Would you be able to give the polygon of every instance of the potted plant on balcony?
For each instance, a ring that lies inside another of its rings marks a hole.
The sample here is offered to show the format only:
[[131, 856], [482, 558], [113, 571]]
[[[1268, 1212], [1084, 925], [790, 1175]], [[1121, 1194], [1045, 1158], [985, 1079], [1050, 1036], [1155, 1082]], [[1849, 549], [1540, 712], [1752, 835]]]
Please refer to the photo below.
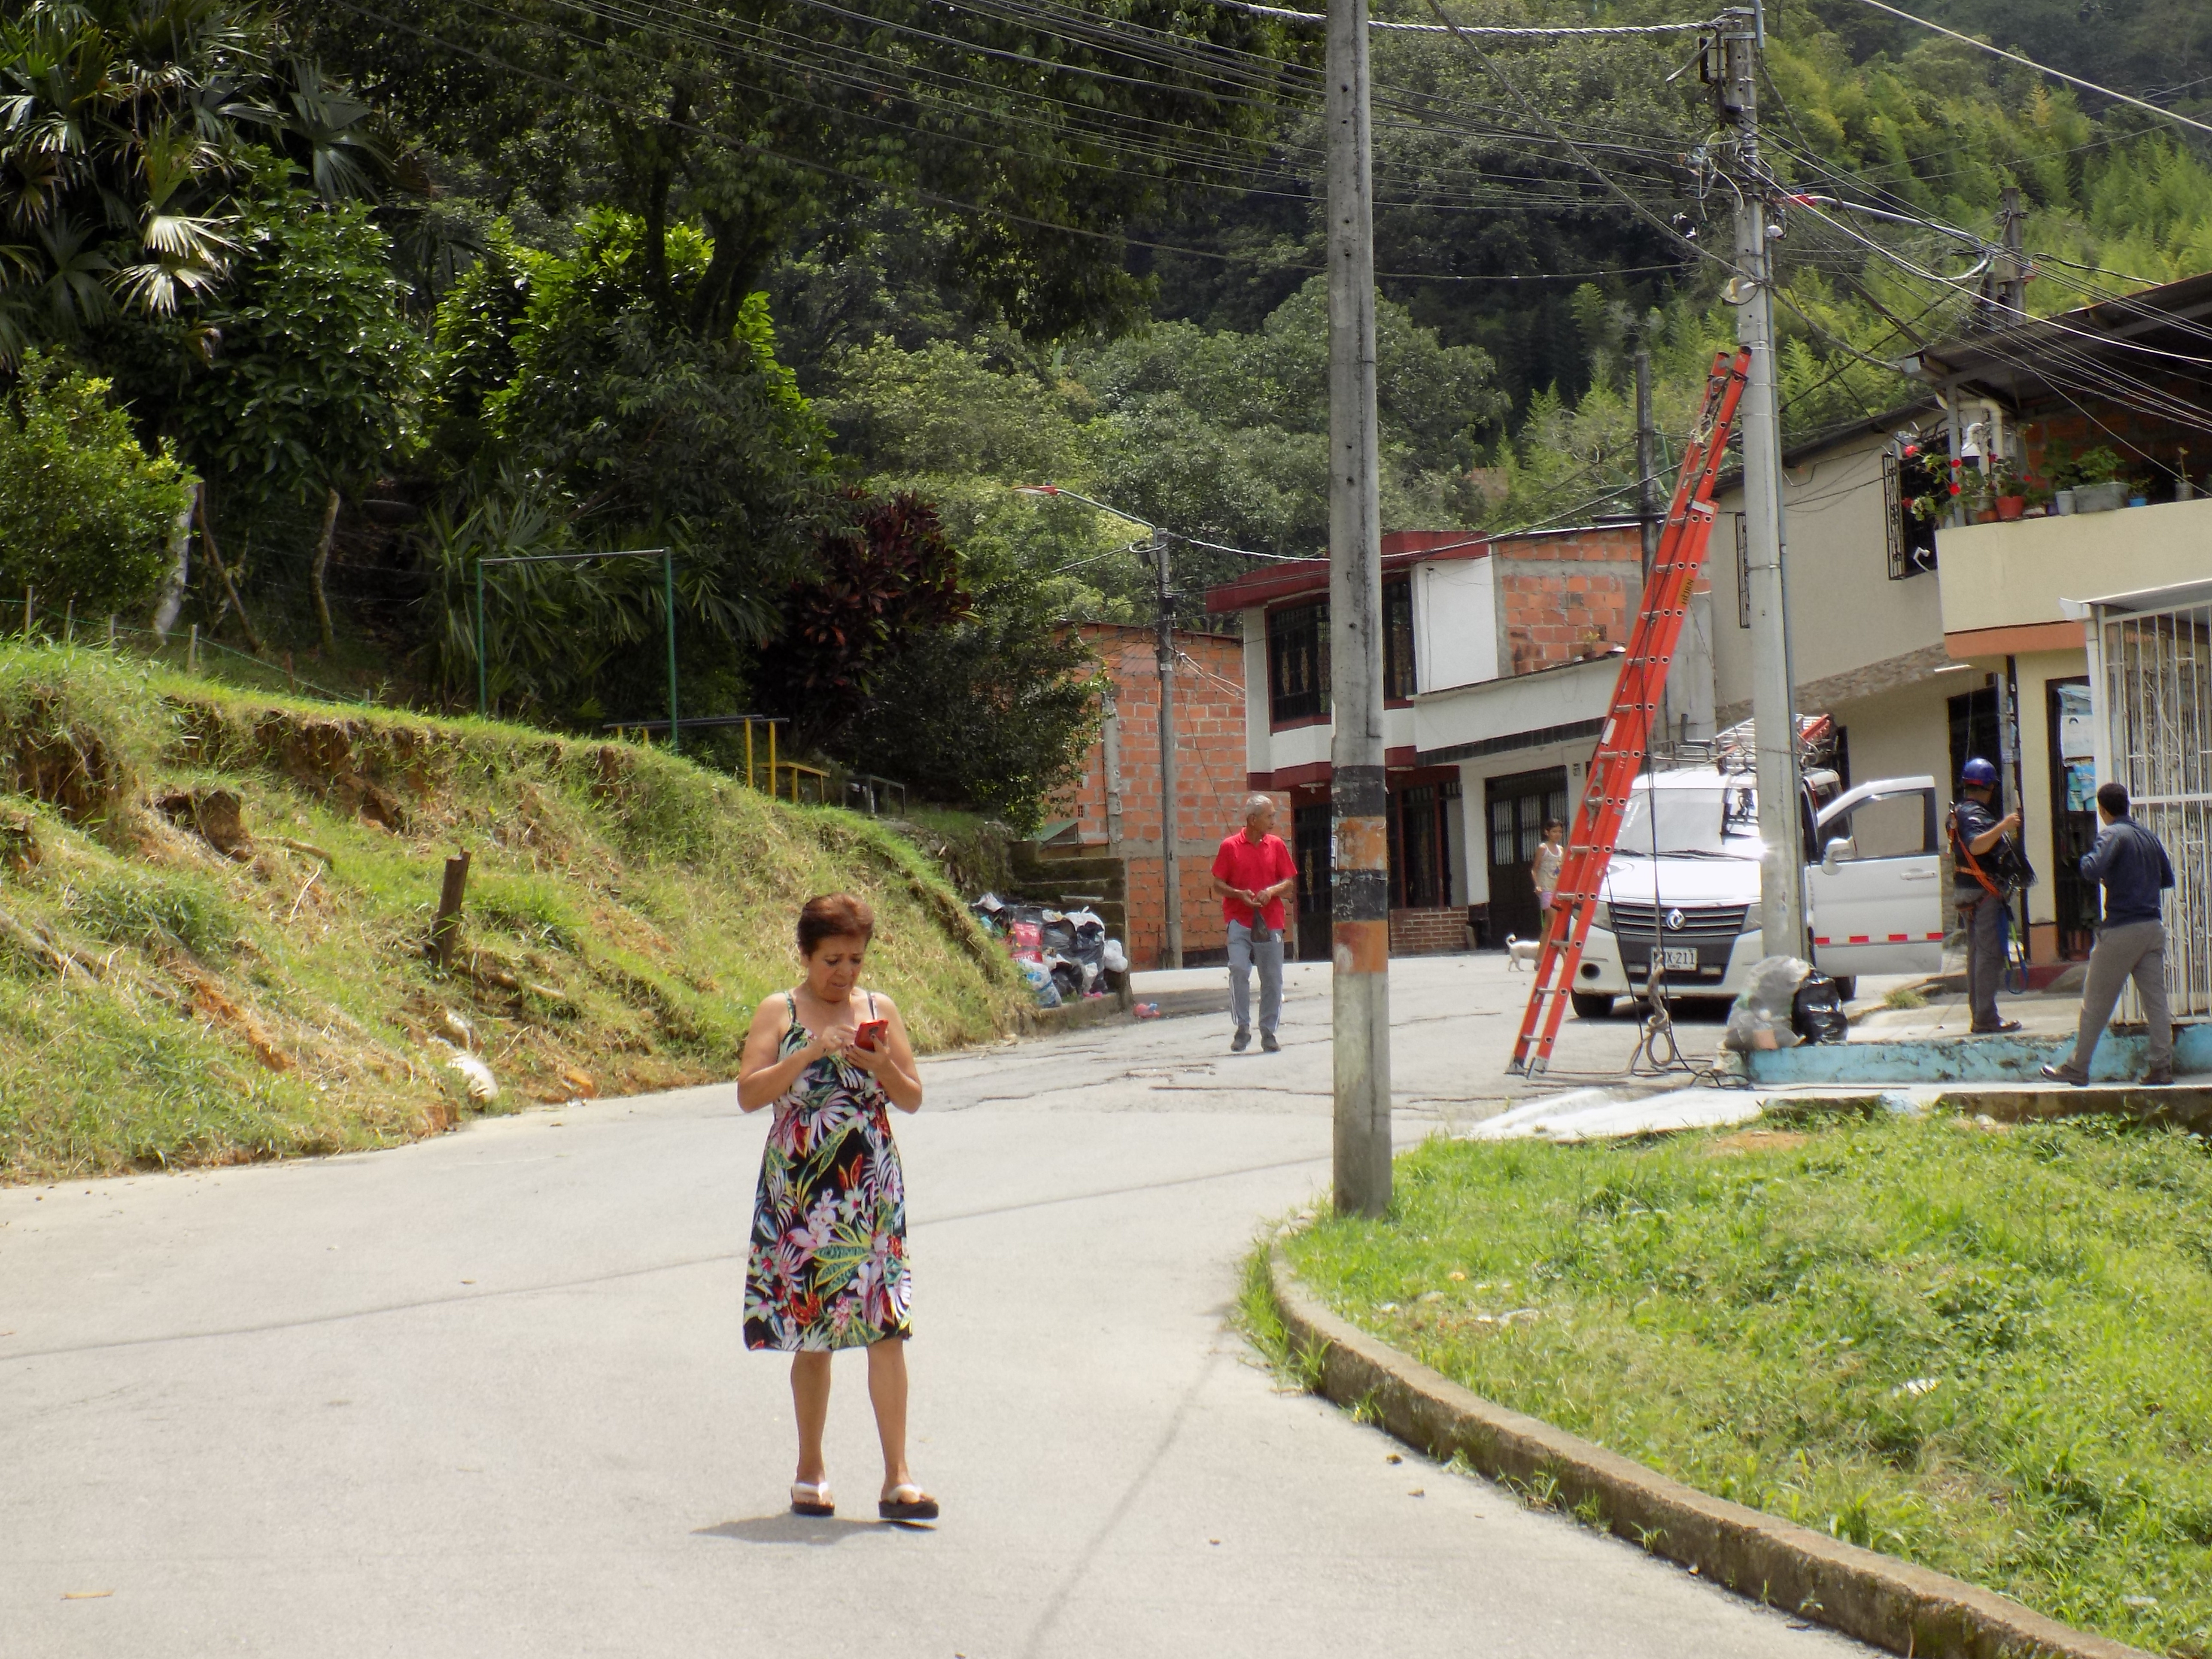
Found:
[[2130, 485], [2120, 477], [2123, 464], [2120, 455], [2108, 446], [2099, 446], [2084, 452], [2075, 463], [2078, 482], [2074, 492], [2075, 512], [2089, 513], [2115, 510], [2125, 505]]
[[2016, 520], [2021, 517], [2027, 505], [2027, 485], [2024, 476], [2017, 466], [2009, 460], [1999, 460], [1987, 476], [1986, 482], [1993, 518], [1998, 521]]

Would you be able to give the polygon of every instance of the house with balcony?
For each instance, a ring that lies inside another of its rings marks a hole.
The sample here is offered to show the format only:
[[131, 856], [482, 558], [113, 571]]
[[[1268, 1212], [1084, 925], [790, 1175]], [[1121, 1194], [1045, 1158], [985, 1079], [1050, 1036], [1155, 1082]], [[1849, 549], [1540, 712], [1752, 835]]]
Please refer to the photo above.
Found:
[[[2164, 761], [2110, 754], [2099, 772], [2097, 731], [2125, 726], [2098, 707], [2110, 688], [2093, 684], [2094, 660], [2084, 629], [2095, 601], [2109, 614], [2159, 613], [2154, 595], [2189, 591], [2212, 577], [2212, 501], [2204, 493], [2212, 466], [2212, 272], [2069, 312], [1932, 344], [1919, 356], [1915, 370], [1941, 397], [1954, 445], [1983, 467], [2002, 464], [2047, 484], [2109, 471], [2111, 479], [2058, 493], [2047, 509], [2013, 515], [2002, 501], [1936, 532], [1935, 556], [1947, 655], [1992, 689], [1997, 714], [2012, 710], [2011, 750], [2002, 762], [2027, 815], [2030, 856], [2045, 878], [2027, 897], [2032, 954], [2042, 962], [2086, 957], [2099, 911], [2095, 890], [2078, 878], [2074, 864], [2096, 836], [2094, 791], [2101, 776], [2122, 776], [2136, 793], [2179, 801], [2212, 765], [2212, 724], [2185, 718], [2160, 740]], [[2204, 647], [2185, 619], [2170, 629], [2171, 657], [2137, 680], [2160, 697], [2191, 682]], [[2172, 846], [2176, 866], [2203, 870], [2206, 825], [2201, 815], [2174, 820], [2186, 843]]]
[[[2094, 701], [2083, 623], [2088, 601], [2163, 590], [2212, 576], [2212, 503], [2202, 493], [2212, 465], [2212, 274], [2075, 311], [1935, 343], [1911, 362], [1928, 396], [1820, 435], [1784, 453], [1783, 482], [1790, 653], [1797, 708], [1832, 716], [1837, 769], [1850, 780], [1930, 773], [1943, 781], [1943, 805], [1965, 758], [1978, 754], [2000, 763], [2006, 805], [2024, 810], [2027, 852], [2043, 878], [2021, 899], [2020, 927], [2044, 978], [2088, 954], [2099, 899], [2075, 867], [2096, 831]], [[1740, 478], [1723, 478], [1709, 562], [1710, 628], [1714, 720], [1723, 727], [1750, 714], [1752, 619]], [[2115, 472], [2122, 488], [2041, 496], [2084, 469]], [[2007, 499], [1988, 485], [2017, 474], [2027, 493]], [[1679, 659], [1669, 695], [1679, 694], [1688, 665]]]
[[[1635, 618], [1641, 587], [1640, 532], [1630, 522], [1493, 537], [1456, 532], [1393, 532], [1382, 538], [1382, 605], [1391, 938], [1394, 954], [1451, 951], [1535, 935], [1539, 917], [1529, 870], [1546, 818], [1564, 818], [1583, 778]], [[1208, 592], [1208, 611], [1243, 619], [1247, 787], [1284, 796], [1300, 876], [1294, 942], [1299, 957], [1329, 956], [1331, 749], [1328, 563], [1317, 559], [1275, 565]]]

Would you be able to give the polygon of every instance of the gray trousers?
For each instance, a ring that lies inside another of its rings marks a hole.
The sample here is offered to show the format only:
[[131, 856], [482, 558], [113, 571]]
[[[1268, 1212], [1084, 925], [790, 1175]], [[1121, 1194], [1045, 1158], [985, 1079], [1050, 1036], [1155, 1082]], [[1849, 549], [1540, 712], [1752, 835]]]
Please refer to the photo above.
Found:
[[1978, 1030], [1991, 1030], [2002, 1023], [1996, 1000], [2006, 963], [2005, 933], [2006, 902], [1977, 887], [1971, 904], [1964, 890], [1957, 896], [1966, 939], [1968, 957], [1966, 975], [1972, 1029]]
[[2172, 1065], [2172, 1024], [2164, 975], [2164, 928], [2157, 920], [2108, 926], [2099, 932], [2087, 967], [2076, 1048], [2066, 1069], [2074, 1075], [2087, 1077], [2091, 1059], [2128, 980], [2132, 977], [2142, 1006], [2148, 1030], [2149, 1049], [2147, 1070], [2151, 1076], [2171, 1075]]
[[1283, 932], [1261, 926], [1256, 928], [1232, 921], [1228, 925], [1227, 953], [1230, 977], [1231, 1012], [1237, 1030], [1249, 1030], [1250, 971], [1255, 964], [1259, 971], [1261, 994], [1260, 1028], [1263, 1033], [1274, 1033], [1279, 1027], [1282, 995], [1284, 948]]

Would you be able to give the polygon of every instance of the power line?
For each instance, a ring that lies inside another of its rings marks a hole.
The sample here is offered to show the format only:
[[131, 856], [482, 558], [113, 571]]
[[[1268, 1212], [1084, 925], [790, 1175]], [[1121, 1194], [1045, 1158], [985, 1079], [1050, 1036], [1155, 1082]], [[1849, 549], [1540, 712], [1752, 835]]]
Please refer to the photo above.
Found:
[[[1704, 31], [1713, 26], [1708, 21], [1614, 26], [1564, 27], [1511, 27], [1457, 25], [1448, 20], [1434, 26], [1370, 20], [1369, 27], [1374, 30], [1433, 34], [1463, 33], [1496, 38], [1554, 38], [1583, 36], [1644, 36]], [[1327, 23], [1327, 15], [1255, 3], [1251, 0], [1213, 0], [1215, 3], [1251, 14], [1315, 23]]]
[[1873, 9], [1973, 46], [1977, 49], [2095, 94], [2125, 103], [2211, 135], [2212, 125], [2148, 101], [2055, 69], [1886, 3], [1886, 0], [1859, 0]]

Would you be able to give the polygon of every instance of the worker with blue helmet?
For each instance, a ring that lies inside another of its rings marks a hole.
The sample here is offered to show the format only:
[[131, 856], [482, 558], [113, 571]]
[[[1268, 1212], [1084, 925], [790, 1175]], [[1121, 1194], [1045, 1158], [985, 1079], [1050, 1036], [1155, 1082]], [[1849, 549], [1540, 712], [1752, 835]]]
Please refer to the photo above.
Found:
[[1996, 766], [1978, 756], [1964, 763], [1949, 825], [1950, 847], [1954, 866], [1954, 902], [1968, 948], [1967, 978], [1972, 1032], [1982, 1035], [2020, 1030], [2020, 1021], [2003, 1019], [1996, 998], [2006, 962], [2008, 911], [2013, 888], [1997, 870], [2002, 861], [1994, 859], [2002, 841], [2019, 829], [2021, 820], [2017, 811], [1996, 817], [1990, 806], [2000, 778]]

